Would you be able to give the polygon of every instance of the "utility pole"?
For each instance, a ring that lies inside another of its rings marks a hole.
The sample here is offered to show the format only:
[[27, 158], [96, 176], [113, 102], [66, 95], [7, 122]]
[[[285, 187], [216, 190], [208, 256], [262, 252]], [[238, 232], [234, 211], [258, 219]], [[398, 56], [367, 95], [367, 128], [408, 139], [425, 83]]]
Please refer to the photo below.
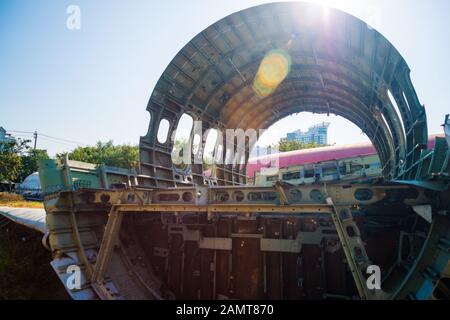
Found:
[[36, 150], [37, 140], [38, 135], [37, 131], [34, 131], [34, 135], [33, 133], [34, 139], [34, 150]]

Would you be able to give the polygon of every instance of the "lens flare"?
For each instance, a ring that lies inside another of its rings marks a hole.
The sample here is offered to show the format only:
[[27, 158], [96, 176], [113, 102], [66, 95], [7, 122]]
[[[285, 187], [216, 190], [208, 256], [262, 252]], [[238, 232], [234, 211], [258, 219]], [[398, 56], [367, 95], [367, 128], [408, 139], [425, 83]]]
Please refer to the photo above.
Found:
[[289, 73], [291, 65], [291, 58], [289, 54], [284, 50], [280, 49], [276, 49], [268, 52], [262, 60], [254, 80], [253, 85], [253, 89], [258, 96], [262, 98], [266, 97], [273, 93]]

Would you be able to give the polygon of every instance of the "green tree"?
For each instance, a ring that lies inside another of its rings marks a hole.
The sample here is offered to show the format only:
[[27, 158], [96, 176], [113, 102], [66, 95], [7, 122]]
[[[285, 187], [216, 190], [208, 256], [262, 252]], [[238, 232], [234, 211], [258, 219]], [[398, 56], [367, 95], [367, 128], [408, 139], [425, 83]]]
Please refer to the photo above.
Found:
[[44, 150], [33, 150], [30, 146], [30, 140], [18, 139], [16, 141], [2, 145], [0, 152], [0, 181], [21, 182], [30, 174], [38, 170], [37, 163], [39, 159], [48, 158], [47, 152]]
[[[117, 167], [133, 169], [138, 169], [139, 157], [139, 151], [138, 146], [128, 145], [129, 144], [114, 145], [112, 141], [104, 142], [99, 142], [94, 146], [78, 147], [69, 153], [69, 159], [79, 161], [97, 164], [104, 164]], [[57, 157], [61, 158], [64, 154], [58, 154]]]
[[285, 152], [297, 150], [307, 149], [321, 147], [321, 146], [314, 142], [307, 144], [300, 143], [299, 141], [289, 141], [286, 139], [281, 139], [278, 144], [274, 145], [273, 147], [278, 149], [281, 152]]
[[21, 157], [18, 154], [10, 152], [5, 152], [3, 149], [0, 153], [0, 182], [11, 182], [9, 181], [15, 182], [18, 178], [23, 165]]
[[49, 157], [46, 150], [36, 149], [37, 150], [31, 149], [24, 155], [22, 155], [22, 163], [23, 165], [18, 178], [19, 181], [23, 181], [26, 177], [34, 172], [38, 171], [38, 164], [39, 160], [48, 159], [49, 159]]
[[184, 170], [188, 167], [184, 160], [186, 160], [184, 152], [185, 148], [189, 148], [187, 139], [183, 138], [180, 138], [176, 140], [175, 139], [171, 155], [172, 161], [179, 169]]

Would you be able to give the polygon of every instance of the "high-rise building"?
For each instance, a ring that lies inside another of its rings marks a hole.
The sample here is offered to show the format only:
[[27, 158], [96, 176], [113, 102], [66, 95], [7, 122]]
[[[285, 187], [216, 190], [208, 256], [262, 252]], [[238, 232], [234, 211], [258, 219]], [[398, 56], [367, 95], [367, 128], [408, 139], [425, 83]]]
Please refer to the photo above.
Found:
[[14, 142], [15, 140], [16, 139], [9, 134], [7, 134], [7, 131], [2, 127], [0, 127], [0, 151], [3, 150], [3, 146], [8, 143]]
[[315, 143], [318, 145], [328, 145], [327, 133], [330, 123], [326, 122], [321, 123], [311, 127], [305, 132], [298, 130], [287, 134], [287, 141], [297, 141], [303, 144]]

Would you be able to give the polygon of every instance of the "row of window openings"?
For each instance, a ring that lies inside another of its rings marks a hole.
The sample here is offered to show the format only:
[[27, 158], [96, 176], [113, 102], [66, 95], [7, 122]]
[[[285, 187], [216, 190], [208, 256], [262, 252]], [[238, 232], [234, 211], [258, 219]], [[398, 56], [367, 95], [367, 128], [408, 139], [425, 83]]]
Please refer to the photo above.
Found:
[[[193, 121], [192, 117], [187, 114], [183, 114], [180, 118], [175, 132], [174, 141], [174, 148], [178, 148], [188, 141], [193, 127]], [[165, 118], [160, 121], [157, 134], [157, 141], [162, 144], [167, 143], [170, 126], [170, 122]], [[200, 148], [201, 138], [197, 133], [193, 138], [192, 143], [192, 151], [194, 155], [198, 152]], [[214, 137], [209, 138], [215, 134], [208, 134], [207, 140], [215, 140]], [[212, 132], [213, 130], [209, 131]]]
[[[181, 117], [178, 123], [177, 131], [175, 135], [175, 141], [178, 141], [177, 136], [185, 137], [190, 134], [193, 126], [193, 121], [192, 117], [185, 113]], [[167, 142], [170, 125], [170, 122], [165, 118], [160, 121], [158, 130], [157, 135], [157, 139], [159, 143], [164, 144]], [[390, 90], [388, 90], [387, 93], [388, 97], [396, 112], [400, 120], [400, 123], [404, 133], [404, 128], [402, 118], [399, 107], [397, 103]], [[405, 95], [403, 91], [403, 96], [407, 104], [408, 103]], [[322, 142], [323, 137], [319, 137], [320, 141]], [[198, 136], [198, 141], [200, 138]], [[305, 139], [308, 141], [310, 139]]]
[[[285, 181], [293, 180], [297, 180], [303, 178], [313, 178], [316, 176], [321, 176], [319, 177], [334, 175], [338, 174], [338, 168], [334, 167], [327, 167], [329, 168], [303, 169], [298, 170], [300, 171], [289, 172], [282, 175], [282, 179]], [[363, 165], [359, 165], [351, 164], [349, 173], [347, 170], [347, 166], [343, 163], [339, 168], [339, 175], [353, 174], [363, 169], [370, 169], [370, 164]], [[275, 181], [279, 179], [279, 175], [273, 175], [266, 178], [267, 181]]]
[[[187, 114], [183, 114], [180, 118], [174, 137], [174, 152], [179, 154], [186, 143], [188, 143], [193, 127], [193, 118]], [[207, 135], [203, 151], [203, 160], [210, 163], [214, 161], [217, 163], [223, 155], [223, 146], [221, 145], [216, 146], [218, 134], [217, 129], [210, 129]], [[170, 122], [166, 119], [162, 119], [160, 122], [157, 134], [157, 139], [159, 143], [164, 144], [167, 142], [170, 125]], [[201, 143], [201, 135], [195, 134], [192, 140], [192, 152], [195, 156], [199, 152]], [[231, 158], [227, 149], [226, 159]], [[240, 163], [242, 164], [244, 159], [240, 158]]]

